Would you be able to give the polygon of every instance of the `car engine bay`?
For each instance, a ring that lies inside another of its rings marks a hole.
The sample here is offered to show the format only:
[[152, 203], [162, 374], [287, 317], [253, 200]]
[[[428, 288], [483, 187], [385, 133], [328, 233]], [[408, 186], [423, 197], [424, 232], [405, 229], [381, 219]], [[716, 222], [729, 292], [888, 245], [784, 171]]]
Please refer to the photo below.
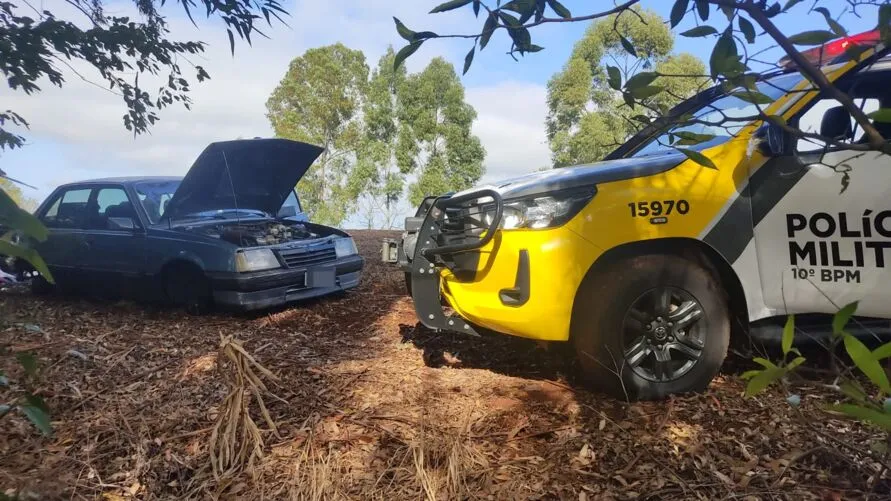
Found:
[[211, 237], [216, 238], [244, 247], [249, 247], [280, 244], [291, 241], [318, 238], [322, 236], [310, 230], [306, 225], [298, 223], [285, 223], [278, 221], [264, 221], [260, 222], [245, 222], [209, 225], [191, 228]]

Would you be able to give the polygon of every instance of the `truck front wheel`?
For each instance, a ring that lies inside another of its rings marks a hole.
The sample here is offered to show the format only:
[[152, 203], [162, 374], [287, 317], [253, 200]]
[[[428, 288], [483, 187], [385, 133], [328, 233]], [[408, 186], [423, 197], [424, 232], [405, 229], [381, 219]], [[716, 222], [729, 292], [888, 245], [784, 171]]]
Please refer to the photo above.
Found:
[[703, 391], [719, 370], [727, 353], [730, 331], [728, 302], [718, 280], [708, 271], [694, 262], [675, 255], [641, 255], [611, 264], [608, 270], [590, 278], [579, 292], [573, 320], [573, 340], [581, 368], [588, 382], [620, 398], [649, 400], [662, 398], [670, 394]]

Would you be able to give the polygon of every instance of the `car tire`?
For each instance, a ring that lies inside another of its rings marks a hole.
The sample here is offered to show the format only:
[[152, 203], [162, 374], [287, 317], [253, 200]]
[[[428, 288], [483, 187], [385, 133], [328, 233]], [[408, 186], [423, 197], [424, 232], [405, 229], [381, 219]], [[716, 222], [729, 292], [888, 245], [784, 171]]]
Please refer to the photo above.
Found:
[[30, 286], [32, 294], [40, 296], [45, 296], [51, 294], [55, 290], [55, 286], [44, 278], [43, 276], [38, 275], [31, 278], [30, 282]]
[[213, 300], [210, 284], [203, 271], [194, 266], [186, 265], [174, 265], [166, 269], [163, 275], [164, 292], [169, 302], [178, 307], [185, 309], [189, 314], [198, 315], [207, 313], [212, 308]]
[[690, 260], [675, 255], [642, 255], [611, 264], [608, 270], [589, 277], [579, 291], [574, 310], [572, 339], [583, 376], [589, 383], [619, 398], [630, 400], [654, 400], [673, 394], [703, 391], [718, 372], [726, 356], [730, 337], [730, 325], [728, 300], [718, 280], [704, 267]]

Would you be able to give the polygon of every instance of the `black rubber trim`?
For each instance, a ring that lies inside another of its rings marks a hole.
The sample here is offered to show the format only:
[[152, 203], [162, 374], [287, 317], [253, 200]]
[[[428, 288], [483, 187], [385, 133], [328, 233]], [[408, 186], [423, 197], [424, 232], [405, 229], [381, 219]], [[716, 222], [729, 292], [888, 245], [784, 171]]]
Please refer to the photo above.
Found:
[[519, 252], [519, 258], [514, 287], [500, 290], [499, 297], [504, 306], [517, 307], [523, 306], [529, 299], [531, 294], [530, 285], [530, 265], [528, 251], [522, 248]]

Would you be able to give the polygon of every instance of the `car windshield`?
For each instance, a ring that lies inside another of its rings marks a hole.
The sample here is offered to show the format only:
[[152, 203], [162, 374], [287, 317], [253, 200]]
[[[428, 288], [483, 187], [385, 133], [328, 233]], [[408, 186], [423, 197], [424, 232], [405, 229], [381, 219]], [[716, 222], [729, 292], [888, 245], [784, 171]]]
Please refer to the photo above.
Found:
[[[655, 138], [632, 155], [632, 157], [638, 157], [664, 153], [673, 151], [669, 134], [676, 134], [682, 131], [715, 137], [691, 147], [696, 150], [704, 149], [724, 142], [741, 130], [748, 123], [731, 121], [721, 125], [711, 125], [702, 123], [690, 124], [671, 128]], [[704, 105], [697, 110], [692, 112], [695, 118], [707, 122], [719, 122], [723, 120], [758, 115], [758, 107], [754, 104], [730, 95], [724, 96]], [[758, 83], [757, 90], [775, 100], [792, 90], [802, 79], [801, 73], [791, 73], [778, 76]]]
[[166, 180], [162, 181], [145, 181], [137, 183], [134, 186], [137, 196], [149, 219], [152, 224], [158, 223], [166, 211], [167, 205], [181, 182], [180, 180]]

